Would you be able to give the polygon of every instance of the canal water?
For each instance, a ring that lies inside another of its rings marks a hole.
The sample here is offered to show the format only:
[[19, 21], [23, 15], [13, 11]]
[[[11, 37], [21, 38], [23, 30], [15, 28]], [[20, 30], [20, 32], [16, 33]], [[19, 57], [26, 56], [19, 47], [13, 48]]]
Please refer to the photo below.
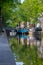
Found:
[[[15, 60], [17, 65], [43, 65], [43, 59], [42, 58], [39, 58], [38, 53], [41, 53], [38, 50], [39, 47], [40, 47], [40, 44], [41, 44], [41, 38], [40, 35], [39, 35], [40, 33], [38, 32], [39, 34], [36, 33], [37, 34], [31, 35], [31, 37], [29, 36], [29, 34], [18, 34], [14, 37], [9, 38], [10, 46], [13, 53], [13, 54], [15, 58]], [[32, 33], [31, 33], [32, 34]]]

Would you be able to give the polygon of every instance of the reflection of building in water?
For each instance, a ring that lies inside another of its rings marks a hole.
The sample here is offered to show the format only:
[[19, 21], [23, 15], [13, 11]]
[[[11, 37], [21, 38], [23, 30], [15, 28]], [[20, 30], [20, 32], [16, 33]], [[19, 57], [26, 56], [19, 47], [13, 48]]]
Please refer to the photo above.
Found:
[[29, 35], [27, 38], [27, 45], [30, 45]]
[[20, 22], [20, 28], [22, 28], [22, 30], [25, 26], [23, 21], [21, 24]]
[[24, 40], [23, 35], [18, 35], [17, 39], [18, 37], [18, 43], [24, 45]]
[[34, 43], [34, 38], [33, 37], [29, 37], [29, 35], [24, 35], [26, 34], [22, 35], [18, 35], [18, 43], [20, 44], [21, 43], [23, 45], [27, 44], [28, 45], [33, 45]]
[[27, 22], [27, 28], [29, 28], [30, 24], [31, 23]]
[[38, 49], [39, 52], [38, 55], [40, 58], [43, 58], [43, 46], [40, 46]]
[[23, 46], [24, 44], [24, 38], [20, 38], [20, 40], [22, 44]]
[[34, 35], [36, 42], [36, 44], [34, 45], [40, 46], [41, 38], [40, 31], [35, 31]]
[[[29, 28], [28, 33], [30, 34], [26, 35], [25, 33], [20, 35], [21, 34], [17, 35], [20, 37], [18, 37], [19, 43], [25, 44], [25, 39], [27, 41], [26, 44], [29, 45], [30, 44], [31, 45], [35, 45], [39, 46], [40, 44], [40, 32], [39, 31], [35, 31], [35, 28], [33, 24], [29, 24], [29, 22], [27, 22], [27, 26], [28, 24], [29, 26], [28, 30]], [[24, 28], [24, 23], [22, 21], [23, 26], [20, 27], [23, 28]], [[24, 29], [21, 31], [24, 32]], [[39, 25], [39, 24], [38, 23], [38, 25]], [[20, 30], [21, 30], [21, 29], [20, 28]], [[34, 35], [34, 33], [35, 33], [35, 34]]]
[[[43, 34], [43, 17], [40, 18], [38, 18], [41, 25], [42, 31]], [[43, 39], [42, 37], [41, 45], [43, 45]]]
[[18, 43], [24, 45], [25, 43], [25, 35], [20, 35], [22, 34], [18, 35], [17, 39], [18, 37]]
[[34, 43], [34, 36], [33, 35], [34, 31], [34, 27], [30, 26], [29, 33], [29, 35], [30, 45], [33, 45]]
[[43, 17], [42, 17], [40, 19], [39, 17], [40, 24], [41, 22], [42, 32], [43, 30]]
[[[38, 56], [41, 58], [43, 58], [43, 38], [41, 38], [41, 44], [38, 50], [40, 51], [38, 52], [40, 52]], [[39, 21], [41, 25], [42, 31], [41, 32], [43, 36], [43, 15], [40, 19], [39, 17]]]

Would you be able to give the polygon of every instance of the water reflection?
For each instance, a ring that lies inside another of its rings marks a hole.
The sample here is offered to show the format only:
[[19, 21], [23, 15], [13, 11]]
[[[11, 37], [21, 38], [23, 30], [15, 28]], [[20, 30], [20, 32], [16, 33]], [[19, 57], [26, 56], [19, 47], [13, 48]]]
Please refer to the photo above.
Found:
[[[40, 44], [41, 39], [40, 36], [40, 32], [39, 34], [37, 33], [38, 34], [34, 33], [34, 35], [31, 31], [29, 34], [17, 34], [16, 37], [10, 39], [10, 41], [11, 47], [13, 52], [16, 53], [16, 56], [13, 57], [16, 57], [16, 62], [23, 62], [24, 64], [25, 65], [41, 65], [41, 63], [43, 63], [41, 60], [41, 58], [39, 59], [38, 55], [38, 51], [35, 45], [36, 45], [39, 46]], [[30, 46], [34, 45], [33, 47]], [[30, 35], [30, 33], [31, 33], [31, 34]], [[40, 63], [39, 64], [39, 62], [40, 62]]]
[[19, 45], [21, 43], [23, 46], [26, 42], [27, 45], [36, 45], [37, 42], [37, 46], [39, 44], [40, 46], [41, 39], [40, 34], [34, 34], [34, 35], [31, 33], [27, 35], [25, 34], [17, 34], [17, 37], [16, 37], [18, 41]]
[[26, 35], [20, 35], [22, 34], [18, 35], [20, 34], [17, 35], [18, 43], [22, 43], [20, 44], [24, 45], [26, 40], [28, 36]]

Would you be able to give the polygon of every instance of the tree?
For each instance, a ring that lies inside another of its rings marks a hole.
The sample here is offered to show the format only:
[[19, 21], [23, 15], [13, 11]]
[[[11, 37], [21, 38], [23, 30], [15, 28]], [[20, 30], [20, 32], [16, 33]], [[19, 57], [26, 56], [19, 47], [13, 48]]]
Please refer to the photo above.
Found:
[[[18, 6], [21, 4], [19, 2], [15, 2], [12, 0], [3, 0], [5, 1], [2, 0], [1, 3], [1, 9], [2, 15], [4, 18], [4, 22], [5, 26], [12, 26], [13, 27], [18, 24], [16, 23], [18, 22], [20, 18], [19, 19], [20, 16], [18, 12]], [[12, 22], [8, 22], [7, 24], [7, 20], [10, 20]]]
[[41, 0], [24, 0], [24, 2], [20, 7], [22, 11], [22, 15], [24, 16], [26, 20], [24, 21], [28, 20], [26, 21], [31, 21], [32, 23], [36, 22], [38, 18], [40, 13], [43, 12], [43, 0], [39, 1]]
[[[24, 0], [24, 2], [22, 4], [18, 2], [14, 2], [11, 0], [5, 0], [7, 1], [4, 0], [3, 5], [1, 5], [2, 13], [2, 14], [4, 18], [4, 23], [8, 25], [6, 26], [10, 26], [9, 25], [13, 27], [17, 25], [18, 23], [19, 22], [26, 21], [24, 22], [28, 21], [32, 23], [36, 23], [38, 20], [38, 18], [41, 12], [43, 12], [43, 0], [39, 1], [41, 0]], [[9, 18], [12, 22], [7, 24], [6, 21], [8, 20]]]

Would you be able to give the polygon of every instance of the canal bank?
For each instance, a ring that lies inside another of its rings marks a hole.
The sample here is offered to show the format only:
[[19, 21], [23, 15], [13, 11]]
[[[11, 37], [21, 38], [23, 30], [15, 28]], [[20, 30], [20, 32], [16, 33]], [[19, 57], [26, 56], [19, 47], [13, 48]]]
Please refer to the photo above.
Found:
[[3, 32], [1, 36], [0, 34], [0, 65], [16, 65], [16, 64], [11, 51], [8, 43], [7, 36], [6, 38], [6, 33], [4, 31], [4, 34]]

